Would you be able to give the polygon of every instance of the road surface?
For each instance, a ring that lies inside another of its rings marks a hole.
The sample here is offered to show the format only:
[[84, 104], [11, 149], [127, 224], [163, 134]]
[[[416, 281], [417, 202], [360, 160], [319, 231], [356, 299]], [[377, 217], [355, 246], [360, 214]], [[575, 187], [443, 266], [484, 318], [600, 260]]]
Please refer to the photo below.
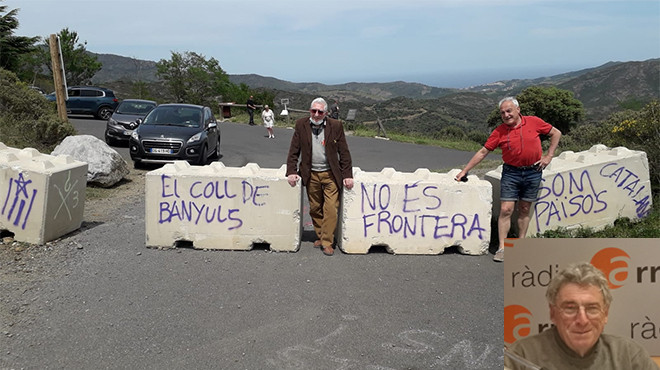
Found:
[[[18, 311], [6, 314], [0, 335], [0, 369], [422, 369], [502, 369], [503, 265], [492, 261], [492, 254], [481, 256], [462, 255], [449, 248], [444, 255], [428, 256], [391, 255], [375, 249], [366, 255], [336, 254], [329, 258], [313, 247], [308, 228], [297, 253], [273, 253], [263, 249], [248, 251], [205, 251], [182, 248], [164, 250], [145, 248], [144, 198], [138, 197], [127, 204], [109, 210], [104, 222], [88, 223], [82, 229], [46, 246], [65, 251], [60, 274], [40, 280], [21, 294], [20, 302], [4, 302]], [[387, 166], [407, 173], [421, 167], [436, 169], [460, 168], [473, 153], [368, 138], [348, 137], [355, 166], [367, 171], [378, 171]], [[276, 139], [267, 139], [264, 127], [222, 122], [222, 159], [225, 166], [242, 166], [251, 161], [269, 169], [282, 166], [293, 131], [275, 127]], [[95, 120], [71, 118], [80, 133], [102, 137], [105, 122]], [[127, 147], [115, 148], [129, 161]], [[31, 314], [22, 320], [21, 310]]]

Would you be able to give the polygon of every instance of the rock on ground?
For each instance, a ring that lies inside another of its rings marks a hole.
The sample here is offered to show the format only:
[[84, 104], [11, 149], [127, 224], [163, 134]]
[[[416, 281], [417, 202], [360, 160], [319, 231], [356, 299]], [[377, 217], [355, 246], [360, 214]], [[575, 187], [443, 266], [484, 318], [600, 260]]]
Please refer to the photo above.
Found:
[[103, 187], [111, 187], [128, 175], [130, 171], [128, 165], [118, 152], [110, 147], [103, 141], [91, 135], [77, 135], [67, 137], [57, 146], [51, 154], [54, 155], [59, 155], [63, 154], [68, 155], [79, 161], [88, 163], [87, 182]]

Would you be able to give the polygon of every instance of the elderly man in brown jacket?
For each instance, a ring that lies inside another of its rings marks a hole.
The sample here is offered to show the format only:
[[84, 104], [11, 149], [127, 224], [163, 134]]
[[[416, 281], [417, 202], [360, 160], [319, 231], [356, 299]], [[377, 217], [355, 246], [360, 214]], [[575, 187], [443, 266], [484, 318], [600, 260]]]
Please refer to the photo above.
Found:
[[352, 160], [341, 121], [326, 117], [328, 107], [327, 102], [320, 97], [312, 101], [310, 108], [310, 117], [302, 118], [296, 121], [294, 132], [291, 142], [287, 160], [287, 169], [286, 173], [289, 184], [293, 187], [300, 178], [306, 189], [310, 205], [310, 213], [317, 238], [313, 246], [320, 247], [325, 255], [332, 255], [334, 251], [334, 235], [337, 225], [340, 190], [342, 185], [349, 189], [353, 188]]

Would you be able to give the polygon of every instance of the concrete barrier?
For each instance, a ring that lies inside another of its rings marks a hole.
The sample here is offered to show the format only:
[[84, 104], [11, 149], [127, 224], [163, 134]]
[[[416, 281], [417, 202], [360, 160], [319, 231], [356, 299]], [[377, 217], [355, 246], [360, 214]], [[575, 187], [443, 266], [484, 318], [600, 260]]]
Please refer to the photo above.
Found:
[[[552, 160], [550, 164], [544, 171], [537, 202], [533, 206], [530, 224], [526, 236], [531, 236], [558, 228], [572, 229], [582, 227], [589, 227], [597, 230], [612, 224], [617, 218], [626, 217], [635, 220], [646, 216], [652, 208], [652, 199], [648, 160], [645, 152], [629, 150], [623, 147], [611, 149], [603, 145], [594, 145], [589, 150], [576, 153], [571, 151], [564, 152]], [[487, 173], [485, 179], [492, 183], [494, 192], [493, 215], [498, 216], [500, 206], [499, 197], [502, 166]]]
[[394, 254], [425, 254], [429, 255], [442, 254], [447, 247], [456, 246], [461, 253], [479, 255], [487, 253], [491, 232], [492, 189], [490, 183], [472, 175], [468, 177], [468, 182], [456, 182], [454, 179], [459, 170], [453, 170], [446, 174], [432, 173], [427, 169], [419, 169], [412, 173], [398, 172], [391, 168], [386, 168], [379, 172], [365, 172], [355, 167], [354, 172], [354, 187], [350, 190], [343, 190], [340, 223], [338, 234], [339, 246], [345, 253], [358, 254], [366, 254], [372, 246], [385, 246], [387, 251]]
[[11, 148], [0, 142], [0, 230], [6, 230], [14, 234], [14, 240], [36, 244], [42, 244], [80, 228], [83, 219], [86, 185], [87, 163], [78, 161], [67, 155], [54, 156], [41, 153], [32, 148], [21, 149]]
[[299, 248], [301, 235], [301, 186], [291, 187], [287, 182], [285, 165], [278, 169], [263, 169], [252, 162], [243, 167], [226, 167], [218, 161], [206, 166], [192, 166], [183, 160], [146, 173], [146, 246], [151, 247], [170, 247], [176, 242], [192, 242], [194, 249], [251, 250], [254, 243], [268, 243], [272, 251], [296, 252]]

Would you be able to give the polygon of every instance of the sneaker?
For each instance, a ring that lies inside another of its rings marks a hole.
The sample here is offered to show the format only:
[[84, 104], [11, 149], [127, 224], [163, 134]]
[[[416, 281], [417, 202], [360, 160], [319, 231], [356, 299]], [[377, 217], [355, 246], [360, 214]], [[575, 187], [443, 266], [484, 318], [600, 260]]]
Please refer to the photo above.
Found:
[[497, 250], [494, 257], [493, 258], [494, 261], [499, 262], [503, 262], [504, 258], [504, 253], [503, 248], [501, 248]]
[[273, 135], [270, 137], [273, 139], [276, 137]]

